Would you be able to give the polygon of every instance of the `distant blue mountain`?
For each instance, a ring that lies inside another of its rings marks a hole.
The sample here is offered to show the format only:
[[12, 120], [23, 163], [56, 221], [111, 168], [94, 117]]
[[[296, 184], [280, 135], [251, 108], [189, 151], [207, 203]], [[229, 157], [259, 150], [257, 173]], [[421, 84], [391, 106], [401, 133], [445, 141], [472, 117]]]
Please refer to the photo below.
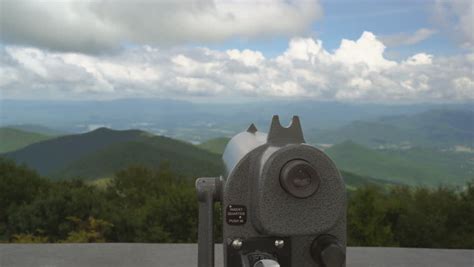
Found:
[[1, 125], [22, 124], [39, 124], [66, 132], [80, 133], [89, 131], [101, 125], [116, 129], [125, 129], [136, 128], [184, 140], [201, 142], [211, 138], [224, 136], [228, 137], [244, 129], [252, 122], [256, 123], [257, 127], [267, 132], [271, 116], [275, 114], [280, 114], [283, 123], [290, 121], [291, 116], [297, 115], [301, 117], [304, 130], [337, 128], [357, 120], [364, 121], [371, 121], [383, 116], [410, 115], [433, 109], [451, 109], [474, 110], [472, 103], [460, 104], [424, 104], [402, 105], [367, 104], [357, 104], [333, 102], [291, 100], [285, 101], [270, 99], [266, 101], [257, 101], [241, 103], [214, 103], [192, 102], [164, 99], [121, 99], [108, 101], [42, 101], [2, 100], [2, 108], [4, 112], [0, 112], [0, 121]]
[[386, 148], [391, 149], [404, 148], [416, 146], [439, 148], [452, 148], [455, 146], [466, 146], [472, 148], [474, 147], [474, 111], [468, 110], [442, 110], [436, 109], [408, 115], [386, 116], [376, 120], [368, 121], [356, 121], [344, 126], [335, 129], [325, 130], [314, 130], [310, 135], [310, 141], [314, 143], [327, 143], [334, 144], [342, 142], [346, 140], [352, 140], [360, 144], [376, 148]]

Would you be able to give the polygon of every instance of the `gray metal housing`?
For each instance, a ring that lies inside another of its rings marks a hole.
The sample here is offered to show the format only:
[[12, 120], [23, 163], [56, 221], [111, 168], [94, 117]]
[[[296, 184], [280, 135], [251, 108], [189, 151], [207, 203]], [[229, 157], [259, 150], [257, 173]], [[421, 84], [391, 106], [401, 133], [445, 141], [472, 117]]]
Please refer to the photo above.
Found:
[[[252, 124], [246, 132], [240, 133], [230, 140], [225, 150], [223, 157], [227, 172], [222, 185], [222, 201], [224, 210], [230, 205], [242, 205], [248, 208], [248, 221], [242, 225], [231, 225], [226, 223], [225, 212], [223, 220], [224, 224], [223, 230], [224, 246], [236, 239], [240, 239], [244, 242], [248, 239], [262, 236], [291, 238], [292, 266], [304, 267], [319, 266], [311, 255], [311, 245], [318, 236], [325, 234], [334, 236], [345, 250], [346, 244], [346, 195], [344, 183], [338, 170], [330, 158], [320, 150], [305, 143], [298, 117], [294, 117], [290, 126], [286, 128], [281, 126], [278, 117], [274, 115], [268, 135], [258, 131]], [[321, 181], [318, 191], [313, 195], [305, 199], [296, 198], [288, 193], [281, 187], [279, 178], [282, 167], [288, 162], [295, 159], [300, 159], [308, 162], [319, 174]], [[228, 251], [224, 249], [225, 263]]]

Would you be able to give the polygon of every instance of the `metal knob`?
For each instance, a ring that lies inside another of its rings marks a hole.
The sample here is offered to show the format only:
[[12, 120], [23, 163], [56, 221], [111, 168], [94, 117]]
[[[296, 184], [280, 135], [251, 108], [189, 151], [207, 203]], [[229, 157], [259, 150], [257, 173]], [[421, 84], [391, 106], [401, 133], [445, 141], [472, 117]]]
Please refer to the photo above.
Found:
[[327, 267], [340, 267], [344, 266], [345, 261], [346, 257], [344, 250], [336, 238], [330, 235], [322, 235], [315, 240], [312, 245], [311, 249], [311, 253], [314, 259], [320, 266]]
[[273, 260], [269, 259], [264, 259], [257, 262], [252, 266], [255, 267], [280, 267], [280, 264], [277, 262]]

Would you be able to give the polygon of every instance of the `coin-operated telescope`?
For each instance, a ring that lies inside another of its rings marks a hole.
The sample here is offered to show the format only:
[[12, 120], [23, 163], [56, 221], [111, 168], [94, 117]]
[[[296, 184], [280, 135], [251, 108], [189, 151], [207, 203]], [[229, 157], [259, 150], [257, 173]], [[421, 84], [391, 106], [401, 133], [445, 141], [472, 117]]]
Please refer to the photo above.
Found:
[[213, 216], [213, 205], [216, 200], [222, 202], [224, 263], [225, 267], [338, 267], [345, 266], [346, 236], [346, 196], [344, 183], [338, 170], [329, 157], [320, 150], [305, 143], [299, 119], [296, 115], [288, 128], [281, 126], [278, 116], [274, 116], [268, 134], [261, 132], [252, 124], [247, 130], [236, 135], [227, 144], [223, 157], [227, 172], [225, 177], [197, 179], [196, 186], [199, 202], [198, 267], [214, 267]]

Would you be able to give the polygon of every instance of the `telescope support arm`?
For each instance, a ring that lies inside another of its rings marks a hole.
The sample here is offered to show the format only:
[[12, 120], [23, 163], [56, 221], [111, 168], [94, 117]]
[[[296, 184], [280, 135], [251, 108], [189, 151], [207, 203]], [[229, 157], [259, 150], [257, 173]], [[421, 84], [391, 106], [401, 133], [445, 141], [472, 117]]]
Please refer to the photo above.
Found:
[[198, 267], [215, 267], [214, 252], [214, 235], [213, 233], [214, 201], [220, 201], [221, 197], [221, 193], [222, 181], [221, 177], [206, 177], [204, 178], [198, 178], [195, 183], [199, 205], [199, 214], [198, 237]]

